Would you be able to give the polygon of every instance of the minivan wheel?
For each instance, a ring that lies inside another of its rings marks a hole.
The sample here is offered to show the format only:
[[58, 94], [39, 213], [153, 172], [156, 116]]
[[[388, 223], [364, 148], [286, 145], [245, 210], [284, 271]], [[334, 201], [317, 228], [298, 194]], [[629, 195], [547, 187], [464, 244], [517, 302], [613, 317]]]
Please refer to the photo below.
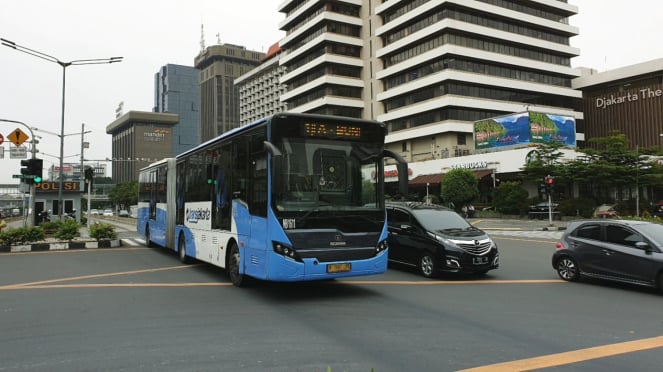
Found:
[[568, 256], [563, 256], [557, 261], [556, 268], [558, 274], [561, 279], [568, 281], [577, 281], [579, 278], [579, 269], [575, 260]]
[[434, 257], [426, 252], [424, 255], [422, 255], [419, 261], [419, 270], [422, 275], [427, 278], [432, 278], [437, 276], [438, 268], [437, 264]]

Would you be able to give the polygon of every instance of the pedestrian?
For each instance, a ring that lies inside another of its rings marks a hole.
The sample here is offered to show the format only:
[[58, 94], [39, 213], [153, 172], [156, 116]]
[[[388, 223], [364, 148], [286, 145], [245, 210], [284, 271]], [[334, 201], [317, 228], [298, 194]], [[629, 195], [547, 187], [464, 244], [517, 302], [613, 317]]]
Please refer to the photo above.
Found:
[[474, 218], [475, 214], [475, 208], [471, 203], [468, 208], [468, 217], [470, 218]]
[[0, 231], [2, 231], [7, 225], [7, 223], [3, 217], [0, 221]]
[[461, 209], [462, 213], [462, 216], [465, 218], [469, 217], [468, 216], [468, 209], [466, 205], [463, 205]]

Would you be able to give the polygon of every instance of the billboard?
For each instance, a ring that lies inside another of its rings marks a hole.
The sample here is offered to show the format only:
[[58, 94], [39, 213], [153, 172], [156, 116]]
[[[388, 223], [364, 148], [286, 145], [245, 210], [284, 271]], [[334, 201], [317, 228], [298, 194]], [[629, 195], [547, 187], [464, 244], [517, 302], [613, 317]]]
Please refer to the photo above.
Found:
[[532, 144], [557, 141], [566, 146], [576, 146], [575, 127], [575, 118], [568, 116], [531, 112], [525, 112], [481, 120], [474, 123], [474, 141], [476, 150], [497, 149], [502, 147], [525, 146]]

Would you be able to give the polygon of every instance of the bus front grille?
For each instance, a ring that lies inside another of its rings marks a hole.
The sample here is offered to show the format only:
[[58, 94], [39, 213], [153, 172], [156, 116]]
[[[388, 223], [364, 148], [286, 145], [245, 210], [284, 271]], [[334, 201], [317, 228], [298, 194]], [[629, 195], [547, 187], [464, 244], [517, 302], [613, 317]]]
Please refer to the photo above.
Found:
[[366, 247], [352, 248], [345, 247], [341, 248], [311, 249], [301, 250], [297, 250], [297, 254], [303, 259], [306, 258], [314, 258], [321, 262], [349, 261], [366, 259], [374, 257], [376, 253], [375, 247]]

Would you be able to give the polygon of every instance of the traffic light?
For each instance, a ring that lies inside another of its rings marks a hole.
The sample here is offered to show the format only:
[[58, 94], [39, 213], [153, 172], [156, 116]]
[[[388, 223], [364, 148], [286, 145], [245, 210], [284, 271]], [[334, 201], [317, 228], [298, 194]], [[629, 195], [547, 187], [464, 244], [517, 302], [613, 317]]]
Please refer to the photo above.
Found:
[[545, 189], [546, 193], [550, 195], [550, 194], [554, 193], [554, 177], [547, 175], [544, 179]]
[[86, 183], [90, 184], [93, 182], [94, 176], [94, 169], [91, 167], [89, 166], [85, 168], [85, 172], [84, 175]]
[[42, 178], [43, 160], [34, 158], [30, 159], [21, 160], [21, 173], [24, 177], [24, 181], [29, 184], [42, 182]]
[[39, 159], [35, 158], [30, 160], [32, 160], [31, 168], [32, 174], [33, 175], [34, 175], [33, 181], [37, 184], [41, 183], [43, 179], [42, 177], [43, 165], [43, 159]]

